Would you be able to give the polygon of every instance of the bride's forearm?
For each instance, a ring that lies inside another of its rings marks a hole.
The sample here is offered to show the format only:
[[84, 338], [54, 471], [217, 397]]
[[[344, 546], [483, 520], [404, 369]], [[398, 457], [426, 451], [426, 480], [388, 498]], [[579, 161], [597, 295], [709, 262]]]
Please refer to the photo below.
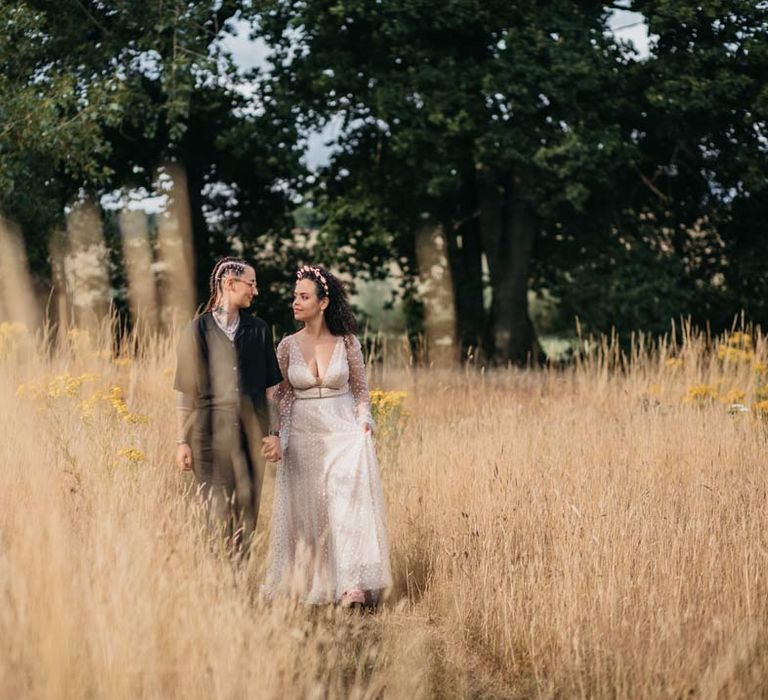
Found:
[[279, 435], [280, 425], [279, 401], [278, 396], [277, 386], [267, 388], [266, 397], [268, 413], [268, 430], [270, 435]]

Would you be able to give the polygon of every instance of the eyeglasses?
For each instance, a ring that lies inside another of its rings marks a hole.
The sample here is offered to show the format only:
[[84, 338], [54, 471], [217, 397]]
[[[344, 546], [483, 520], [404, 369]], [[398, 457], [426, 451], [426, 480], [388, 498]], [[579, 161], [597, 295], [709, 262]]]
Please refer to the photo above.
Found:
[[238, 278], [234, 278], [235, 283], [236, 282], [241, 282], [246, 284], [250, 286], [254, 291], [258, 293], [258, 290], [256, 281], [250, 281]]

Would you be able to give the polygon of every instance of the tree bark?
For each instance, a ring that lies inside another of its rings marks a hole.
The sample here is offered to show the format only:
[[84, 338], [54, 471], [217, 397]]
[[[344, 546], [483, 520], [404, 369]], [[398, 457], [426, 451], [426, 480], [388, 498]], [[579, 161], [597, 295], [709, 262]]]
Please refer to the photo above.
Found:
[[202, 175], [202, 169], [199, 164], [193, 162], [188, 164], [187, 170], [188, 186], [194, 255], [194, 276], [197, 300], [197, 304], [205, 303], [209, 295], [209, 279], [214, 262], [214, 255], [212, 248], [209, 231], [203, 208], [204, 204], [203, 189], [205, 184]]
[[474, 187], [472, 187], [472, 198], [461, 210], [467, 215], [460, 221], [447, 222], [443, 225], [447, 243], [447, 252], [453, 283], [454, 306], [456, 314], [456, 336], [460, 360], [466, 359], [471, 351], [476, 353], [479, 347], [485, 355], [488, 351], [486, 333], [487, 321], [484, 303], [482, 269], [482, 251], [476, 202], [474, 198]]
[[446, 235], [443, 227], [435, 220], [427, 220], [415, 233], [416, 255], [419, 271], [419, 291], [423, 306], [423, 321], [426, 340], [427, 359], [430, 366], [447, 367], [453, 366], [459, 358], [457, 348], [457, 319], [455, 303], [455, 285], [448, 257]]
[[490, 168], [479, 166], [477, 173], [478, 198], [483, 245], [488, 261], [493, 298], [491, 325], [495, 359], [499, 362], [511, 362], [522, 365], [542, 362], [543, 354], [528, 312], [528, 291], [529, 271], [538, 225], [532, 198], [530, 177], [523, 168], [514, 168], [500, 177]]

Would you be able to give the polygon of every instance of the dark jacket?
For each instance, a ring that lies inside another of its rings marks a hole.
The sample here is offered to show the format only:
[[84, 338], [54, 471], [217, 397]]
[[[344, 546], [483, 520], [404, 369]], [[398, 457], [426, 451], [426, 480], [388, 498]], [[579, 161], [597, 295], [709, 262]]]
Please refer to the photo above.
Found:
[[261, 438], [268, 431], [268, 416], [266, 402], [266, 389], [279, 383], [282, 379], [275, 353], [271, 330], [262, 319], [241, 311], [239, 326], [233, 343], [217, 324], [209, 311], [192, 320], [184, 330], [179, 342], [177, 367], [174, 388], [193, 398], [195, 409], [190, 442], [195, 453], [193, 462], [198, 479], [230, 482], [228, 456], [234, 444], [241, 444], [250, 465], [255, 462]]

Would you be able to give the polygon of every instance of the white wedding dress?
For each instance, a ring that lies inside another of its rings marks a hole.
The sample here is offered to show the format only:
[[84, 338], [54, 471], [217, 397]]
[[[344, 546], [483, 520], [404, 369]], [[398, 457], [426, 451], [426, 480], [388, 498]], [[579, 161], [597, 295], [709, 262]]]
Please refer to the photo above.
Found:
[[364, 591], [368, 600], [376, 600], [381, 591], [391, 586], [389, 549], [380, 476], [372, 436], [363, 432], [362, 423], [371, 422], [370, 403], [360, 342], [353, 336], [338, 337], [327, 369], [321, 380], [314, 376], [304, 358], [295, 336], [288, 336], [278, 345], [277, 354], [283, 378], [278, 393], [283, 460], [278, 466], [272, 520], [269, 560], [264, 591], [269, 597], [283, 593], [297, 596], [309, 604], [338, 603], [343, 593], [356, 589]]

